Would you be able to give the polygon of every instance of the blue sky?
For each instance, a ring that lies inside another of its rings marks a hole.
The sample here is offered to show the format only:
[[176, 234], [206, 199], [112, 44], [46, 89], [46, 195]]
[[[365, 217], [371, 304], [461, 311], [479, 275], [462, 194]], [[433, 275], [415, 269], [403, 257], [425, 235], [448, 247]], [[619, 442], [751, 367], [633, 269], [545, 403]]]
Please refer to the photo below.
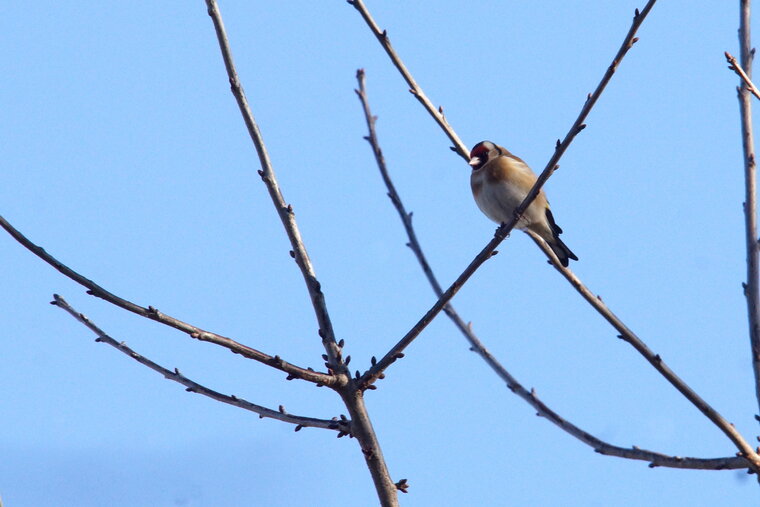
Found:
[[[4, 182], [0, 189], [0, 213], [34, 241], [78, 271], [120, 295], [302, 365], [320, 368], [322, 350], [301, 276], [288, 254], [289, 245], [257, 172], [258, 163], [229, 88], [204, 1], [7, 3], [0, 6], [0, 56]], [[3, 361], [0, 371], [0, 494], [7, 506], [99, 506], [374, 505], [375, 493], [355, 442], [315, 428], [302, 430], [193, 395], [108, 347], [94, 342], [91, 333], [48, 302], [54, 292], [139, 352], [212, 388], [297, 414], [328, 418], [346, 411], [335, 394], [283, 375], [96, 300], [7, 237], [0, 237]], [[743, 176], [735, 75], [726, 69], [723, 51], [737, 53], [738, 2], [659, 2], [621, 67], [546, 188], [565, 241], [581, 260], [571, 267], [672, 368], [752, 441], [757, 431], [744, 298]], [[356, 68], [363, 68], [387, 163], [436, 274], [448, 286], [492, 236], [494, 225], [479, 213], [469, 192], [469, 168], [448, 149], [448, 141], [414, 99], [357, 13], [345, 1], [221, 2], [236, 62], [287, 201], [292, 203], [336, 328], [357, 368], [364, 368], [399, 339], [434, 301], [374, 166], [354, 86]], [[403, 505], [747, 505], [758, 497], [754, 480], [742, 473], [648, 469], [646, 463], [603, 457], [551, 425], [506, 389], [443, 316], [418, 338], [368, 397], [368, 407], [393, 478], [410, 480]], [[540, 171], [617, 51], [639, 1], [472, 2], [367, 2], [431, 101], [444, 106], [448, 119], [468, 146], [485, 139], [502, 144]], [[737, 450], [584, 303], [523, 234], [514, 232], [452, 302], [505, 367], [564, 417], [610, 443], [687, 456], [732, 456]]]

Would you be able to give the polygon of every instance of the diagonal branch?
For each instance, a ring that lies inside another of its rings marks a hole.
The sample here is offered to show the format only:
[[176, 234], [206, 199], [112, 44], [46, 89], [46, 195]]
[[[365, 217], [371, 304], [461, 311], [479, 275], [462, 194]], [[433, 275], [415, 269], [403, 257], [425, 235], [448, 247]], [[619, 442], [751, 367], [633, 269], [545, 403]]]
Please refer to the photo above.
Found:
[[463, 285], [485, 261], [494, 255], [495, 248], [501, 243], [512, 230], [528, 207], [536, 197], [547, 180], [558, 167], [557, 163], [579, 132], [585, 128], [584, 121], [611, 79], [622, 59], [637, 40], [635, 34], [657, 0], [650, 0], [641, 12], [636, 9], [632, 24], [617, 53], [594, 92], [589, 95], [577, 118], [563, 140], [557, 142], [554, 153], [525, 198], [515, 211], [514, 218], [497, 228], [494, 237], [481, 251], [449, 288], [442, 294], [434, 305], [390, 351], [379, 361], [374, 364], [360, 379], [361, 385], [365, 387], [372, 384], [388, 366], [403, 356], [403, 350], [414, 340], [453, 297]]
[[465, 161], [469, 161], [469, 151], [462, 141], [448, 123], [443, 113], [443, 107], [436, 108], [426, 96], [392, 46], [388, 37], [386, 30], [381, 30], [367, 9], [362, 0], [347, 0], [361, 15], [366, 23], [390, 58], [393, 64], [402, 75], [410, 88], [410, 93], [412, 93], [444, 131], [454, 145], [451, 149], [459, 154]]
[[[758, 404], [760, 404], [760, 255], [758, 242], [757, 211], [756, 166], [752, 119], [752, 103], [747, 83], [737, 89], [740, 108], [742, 143], [744, 157], [745, 191], [744, 211], [745, 217], [745, 234], [747, 257], [747, 281], [743, 286], [747, 304], [752, 363], [755, 380], [755, 388]], [[754, 50], [751, 46], [750, 29], [751, 14], [750, 10], [751, 6], [750, 0], [741, 0], [740, 23], [739, 34], [741, 65], [747, 80], [751, 79]]]
[[286, 202], [281, 192], [262, 136], [251, 110], [234, 64], [229, 42], [219, 8], [215, 0], [206, 0], [209, 15], [212, 19], [233, 94], [236, 100], [250, 136], [256, 149], [261, 167], [259, 174], [268, 191], [292, 246], [291, 253], [300, 269], [309, 293], [319, 326], [319, 333], [328, 356], [331, 369], [336, 369], [343, 373], [347, 372], [341, 357], [341, 348], [336, 341], [331, 321], [327, 309], [324, 295], [301, 237], [292, 206]]
[[[515, 216], [509, 223], [501, 225], [497, 230], [494, 238], [428, 312], [396, 346], [361, 377], [364, 386], [375, 381], [383, 370], [403, 355], [403, 350], [447, 303], [474, 271], [492, 255], [495, 248], [513, 228], [519, 218], [538, 193], [545, 182], [557, 168], [557, 163], [575, 137], [585, 126], [584, 121], [614, 74], [623, 57], [638, 39], [634, 36], [657, 0], [649, 0], [641, 11], [636, 9], [632, 24], [622, 44], [595, 91], [589, 95], [578, 117], [563, 141], [558, 141], [554, 154], [529, 193], [515, 212]], [[608, 310], [607, 314], [600, 312], [621, 334], [632, 345], [680, 391], [727, 435], [748, 460], [755, 471], [760, 470], [760, 458], [738, 432], [679, 378], [626, 327]], [[748, 155], [747, 145], [751, 146], [751, 130], [744, 136], [748, 175], [746, 212], [749, 268], [750, 275], [754, 274], [749, 283], [758, 288], [758, 245], [755, 220], [754, 152]], [[385, 32], [381, 33], [361, 0], [349, 0], [350, 4], [357, 8], [410, 86], [417, 86], [391, 46]], [[753, 339], [753, 363], [756, 368], [758, 398], [760, 402], [760, 299], [750, 290], [747, 303], [750, 309], [751, 334], [756, 335], [757, 339]], [[743, 8], [741, 35], [743, 41], [742, 52], [743, 67], [750, 68], [752, 53], [749, 48], [749, 0], [741, 0]], [[443, 124], [435, 114], [431, 113], [450, 138], [454, 130], [447, 124]], [[539, 245], [556, 266], [553, 255], [546, 245], [536, 241]], [[561, 269], [564, 276], [573, 275], [569, 270]], [[432, 105], [421, 100], [430, 113]], [[455, 150], [468, 159], [461, 149]], [[752, 175], [752, 188], [750, 189], [750, 171]], [[754, 226], [750, 228], [750, 220]]]
[[260, 418], [270, 418], [296, 425], [296, 432], [303, 427], [312, 427], [335, 430], [344, 434], [350, 434], [350, 422], [336, 419], [329, 420], [298, 416], [287, 413], [282, 405], [277, 411], [258, 405], [232, 395], [225, 395], [191, 380], [180, 373], [176, 368], [172, 371], [165, 368], [139, 354], [122, 342], [118, 342], [93, 323], [83, 314], [78, 312], [66, 302], [64, 298], [55, 294], [54, 299], [51, 303], [67, 312], [97, 335], [96, 341], [108, 344], [134, 359], [138, 362], [163, 375], [166, 379], [174, 381], [186, 386], [186, 391], [201, 394], [215, 400], [257, 413]]
[[[748, 464], [745, 459], [737, 457], [714, 458], [708, 459], [671, 456], [638, 448], [624, 448], [607, 443], [574, 425], [555, 412], [540, 400], [533, 390], [529, 391], [522, 386], [485, 347], [472, 330], [471, 326], [465, 323], [451, 304], [447, 304], [443, 310], [451, 319], [471, 344], [471, 350], [479, 354], [501, 379], [505, 381], [510, 390], [537, 410], [537, 415], [544, 417], [558, 427], [592, 448], [600, 454], [650, 462], [650, 467], [661, 466], [675, 468], [704, 469], [718, 470], [747, 468]], [[355, 91], [361, 102], [369, 132], [365, 138], [370, 144], [383, 180], [388, 190], [388, 195], [400, 217], [410, 242], [406, 245], [411, 248], [437, 296], [441, 295], [443, 291], [429, 264], [418, 240], [412, 223], [411, 216], [406, 210], [387, 169], [377, 136], [375, 125], [377, 118], [372, 115], [366, 92], [364, 71], [361, 69], [356, 72], [359, 88]]]
[[[407, 212], [398, 194], [387, 170], [384, 158], [377, 139], [375, 128], [376, 117], [372, 115], [366, 93], [365, 84], [365, 74], [363, 69], [358, 69], [356, 75], [359, 88], [354, 90], [361, 102], [368, 129], [368, 135], [363, 138], [369, 142], [371, 147], [382, 178], [388, 190], [388, 196], [398, 213], [409, 239], [408, 247], [413, 251], [435, 293], [439, 297], [443, 294], [443, 290], [431, 269], [417, 239], [412, 223], [412, 213]], [[444, 307], [444, 312], [449, 313], [448, 309], [453, 310], [449, 304]]]
[[728, 68], [736, 73], [742, 80], [750, 93], [752, 93], [756, 98], [760, 99], [760, 92], [746, 73], [742, 67], [738, 62], [735, 57], [728, 52], [723, 52], [726, 59], [729, 64]]
[[341, 355], [343, 341], [336, 342], [333, 329], [323, 295], [299, 232], [291, 206], [286, 204], [281, 193], [261, 135], [252, 113], [234, 65], [228, 40], [221, 15], [215, 0], [206, 0], [209, 15], [212, 19], [232, 90], [251, 138], [256, 148], [262, 169], [258, 172], [267, 188], [290, 240], [292, 248], [291, 254], [300, 268], [309, 292], [319, 325], [319, 334], [326, 352], [326, 367], [336, 380], [333, 387], [341, 396], [350, 414], [352, 422], [352, 434], [360, 444], [365, 461], [373, 480], [381, 506], [398, 506], [397, 490], [405, 491], [406, 481], [393, 482], [384, 459], [380, 445], [371, 423], [363, 397], [363, 392], [359, 390], [357, 381], [351, 378], [347, 366], [349, 357], [344, 361]]
[[150, 306], [146, 308], [115, 295], [67, 266], [48, 253], [41, 247], [33, 243], [0, 215], [0, 226], [22, 245], [64, 275], [88, 289], [88, 294], [98, 297], [114, 305], [141, 316], [179, 330], [198, 340], [215, 344], [226, 348], [235, 353], [262, 363], [287, 373], [292, 377], [330, 386], [334, 385], [337, 381], [334, 376], [299, 367], [285, 361], [278, 356], [271, 356], [228, 338], [202, 329], [165, 314]]
[[607, 307], [600, 297], [587, 288], [575, 274], [569, 269], [561, 266], [551, 250], [542, 239], [529, 231], [529, 235], [551, 260], [552, 265], [556, 268], [586, 301], [620, 333], [619, 338], [629, 343], [638, 352], [669, 382], [687, 399], [728, 437], [740, 451], [738, 455], [746, 459], [752, 469], [756, 472], [760, 472], [760, 456], [736, 429], [733, 424], [726, 420], [722, 415], [703, 399], [687, 384], [671, 370], [663, 360], [660, 355], [655, 353]]

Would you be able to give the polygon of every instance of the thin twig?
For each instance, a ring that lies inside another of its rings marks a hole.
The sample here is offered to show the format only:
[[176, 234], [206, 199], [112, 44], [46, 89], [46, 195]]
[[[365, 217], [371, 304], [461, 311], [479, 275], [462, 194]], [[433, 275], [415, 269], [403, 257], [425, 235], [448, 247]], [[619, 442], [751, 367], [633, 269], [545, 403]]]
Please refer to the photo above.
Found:
[[659, 354], [655, 353], [609, 309], [599, 296], [590, 291], [570, 269], [562, 267], [548, 245], [540, 237], [529, 231], [529, 235], [551, 260], [552, 265], [557, 269], [586, 301], [620, 333], [619, 338], [627, 342], [638, 352], [687, 399], [728, 437], [740, 451], [739, 456], [747, 459], [751, 468], [756, 472], [760, 472], [760, 457], [752, 447], [736, 429], [733, 424], [728, 421], [667, 366]]
[[[745, 217], [745, 234], [747, 257], [747, 282], [743, 284], [747, 305], [752, 362], [755, 381], [756, 398], [760, 406], [760, 255], [758, 243], [756, 169], [752, 116], [752, 102], [746, 83], [737, 89], [740, 108], [742, 143], [744, 157], [745, 191], [744, 213]], [[750, 28], [751, 14], [751, 0], [741, 0], [739, 37], [741, 64], [747, 78], [751, 80], [754, 50], [751, 46]]]
[[516, 208], [513, 219], [497, 228], [493, 239], [488, 243], [455, 281], [443, 294], [433, 306], [390, 351], [361, 377], [361, 385], [365, 387], [375, 382], [381, 373], [397, 359], [403, 357], [403, 351], [422, 331], [454, 296], [462, 286], [482, 264], [492, 256], [496, 247], [502, 242], [515, 226], [522, 215], [538, 194], [544, 184], [557, 168], [560, 159], [579, 132], [585, 128], [584, 122], [594, 105], [614, 74], [623, 57], [638, 39], [634, 36], [656, 1], [649, 0], [642, 12], [636, 10], [631, 27], [613, 60], [594, 92], [589, 95], [577, 118], [562, 141], [558, 141], [553, 155], [522, 203]]
[[393, 64], [401, 74], [409, 86], [411, 92], [425, 108], [443, 130], [454, 145], [451, 149], [459, 154], [465, 161], [469, 161], [469, 151], [445, 118], [442, 107], [436, 108], [427, 97], [408, 70], [403, 62], [395, 51], [391, 44], [386, 30], [381, 30], [367, 9], [362, 0], [347, 0], [348, 3], [354, 7], [359, 12], [390, 58]]
[[226, 348], [233, 352], [247, 358], [252, 359], [289, 374], [289, 377], [302, 379], [315, 383], [331, 386], [336, 384], [337, 380], [335, 376], [299, 367], [283, 360], [278, 356], [272, 356], [242, 344], [232, 339], [202, 329], [165, 314], [150, 306], [146, 308], [115, 295], [91, 280], [85, 277], [64, 264], [27, 238], [0, 215], [0, 226], [4, 229], [23, 246], [60, 272], [74, 281], [87, 288], [89, 294], [102, 299], [114, 305], [141, 316], [181, 331], [200, 341], [212, 343]]
[[256, 149], [261, 167], [259, 174], [267, 189], [290, 241], [292, 249], [291, 253], [300, 269], [309, 293], [319, 326], [319, 333], [329, 358], [330, 368], [343, 373], [348, 373], [341, 357], [341, 350], [337, 343], [320, 283], [317, 279], [313, 266], [301, 237], [292, 206], [286, 203], [280, 189], [262, 136], [254, 117], [236, 70], [224, 24], [216, 0], [206, 0], [209, 15], [213, 22], [232, 91], [250, 136]]
[[728, 52], [724, 52], [726, 59], [729, 64], [728, 68], [736, 73], [740, 77], [750, 93], [752, 93], [756, 98], [760, 99], [760, 93], [752, 81], [738, 62], [735, 57]]
[[319, 331], [326, 354], [328, 371], [337, 373], [333, 376], [339, 380], [332, 386], [340, 395], [350, 414], [352, 422], [352, 434], [360, 444], [365, 461], [373, 480], [382, 507], [393, 507], [398, 505], [397, 485], [392, 480], [383, 456], [381, 448], [367, 412], [362, 390], [358, 388], [358, 382], [350, 376], [347, 366], [341, 355], [342, 343], [337, 343], [326, 306], [325, 299], [300, 235], [291, 206], [286, 204], [280, 191], [264, 142], [249, 105], [233, 61], [230, 47], [220, 11], [215, 0], [206, 0], [209, 15], [212, 19], [233, 94], [236, 100], [251, 138], [256, 148], [261, 166], [259, 173], [268, 190], [289, 238], [293, 249], [291, 253], [295, 259], [304, 277], [320, 327]]
[[54, 299], [51, 303], [67, 312], [97, 335], [96, 341], [108, 344], [134, 359], [138, 362], [161, 374], [167, 379], [180, 383], [186, 387], [186, 391], [201, 394], [215, 400], [257, 413], [262, 418], [270, 418], [296, 425], [297, 432], [302, 427], [312, 427], [335, 430], [341, 433], [348, 434], [350, 430], [350, 422], [337, 419], [329, 420], [298, 416], [287, 413], [281, 405], [280, 410], [274, 410], [252, 403], [233, 395], [226, 395], [213, 390], [191, 380], [182, 374], [176, 368], [172, 371], [161, 366], [133, 350], [123, 342], [119, 342], [108, 335], [83, 314], [77, 311], [67, 303], [63, 297], [55, 294]]
[[[559, 415], [540, 400], [533, 390], [527, 391], [486, 348], [472, 330], [471, 325], [465, 323], [450, 303], [443, 310], [471, 344], [471, 350], [479, 354], [500, 378], [504, 380], [510, 390], [533, 407], [539, 416], [543, 417], [577, 439], [591, 447], [600, 454], [650, 462], [650, 467], [658, 466], [675, 468], [720, 470], [748, 468], [746, 459], [736, 457], [712, 458], [708, 459], [672, 456], [635, 447], [627, 448], [612, 445], [579, 428]], [[402, 222], [409, 240], [407, 244], [414, 253], [434, 292], [440, 297], [442, 290], [438, 281], [429, 264], [418, 240], [411, 220], [412, 214], [408, 213], [392, 181], [380, 147], [375, 126], [377, 118], [372, 115], [366, 91], [364, 70], [360, 68], [357, 72], [358, 89], [355, 91], [361, 102], [369, 133], [365, 138], [370, 144], [383, 180], [388, 190], [388, 195]]]
[[412, 213], [408, 213], [404, 207], [387, 170], [383, 155], [378, 142], [375, 129], [376, 118], [372, 115], [366, 94], [365, 83], [365, 74], [363, 69], [358, 69], [356, 75], [359, 88], [354, 90], [359, 98], [362, 105], [368, 129], [368, 135], [363, 138], [369, 142], [371, 147], [382, 178], [388, 190], [388, 196], [398, 213], [409, 239], [408, 247], [414, 252], [429, 282], [433, 287], [436, 296], [440, 297], [443, 293], [441, 286], [434, 275], [420, 246], [414, 229], [412, 225]]

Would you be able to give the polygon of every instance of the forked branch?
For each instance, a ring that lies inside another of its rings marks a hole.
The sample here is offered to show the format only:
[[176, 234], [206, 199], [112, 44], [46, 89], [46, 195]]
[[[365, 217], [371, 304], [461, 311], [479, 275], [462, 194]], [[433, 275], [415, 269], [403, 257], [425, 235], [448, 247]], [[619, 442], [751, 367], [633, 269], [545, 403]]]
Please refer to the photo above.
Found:
[[405, 491], [408, 486], [406, 481], [393, 482], [388, 471], [382, 452], [364, 403], [363, 394], [355, 380], [350, 377], [347, 366], [341, 355], [342, 343], [336, 340], [323, 295], [299, 232], [291, 206], [286, 204], [281, 193], [260, 132], [249, 105], [233, 61], [230, 47], [220, 11], [215, 0], [206, 0], [209, 15], [212, 19], [233, 93], [258, 154], [261, 169], [259, 173], [267, 188], [290, 240], [293, 249], [291, 253], [300, 268], [308, 289], [320, 328], [319, 333], [326, 351], [326, 366], [338, 381], [333, 387], [339, 393], [349, 412], [352, 420], [352, 434], [360, 444], [364, 458], [373, 480], [381, 505], [391, 507], [399, 505], [397, 491]]
[[89, 294], [102, 299], [116, 306], [181, 331], [196, 339], [224, 347], [235, 353], [247, 358], [252, 359], [284, 372], [293, 378], [297, 378], [320, 384], [331, 386], [336, 384], [337, 380], [335, 376], [299, 367], [285, 361], [278, 356], [269, 355], [224, 336], [204, 330], [163, 313], [151, 306], [146, 308], [113, 294], [96, 283], [80, 274], [57, 259], [27, 238], [0, 215], [0, 227], [4, 228], [7, 232], [23, 246], [70, 279], [87, 288]]
[[[635, 447], [625, 448], [609, 444], [569, 422], [549, 407], [538, 398], [534, 390], [527, 390], [487, 349], [473, 331], [471, 325], [466, 324], [450, 303], [443, 309], [469, 342], [472, 350], [480, 355], [484, 360], [505, 383], [510, 390], [529, 404], [537, 411], [537, 415], [543, 417], [577, 439], [591, 447], [600, 454], [649, 462], [650, 468], [659, 466], [672, 468], [721, 470], [748, 468], [748, 461], [740, 457], [702, 458], [672, 456]], [[369, 133], [365, 138], [371, 146], [377, 165], [388, 191], [388, 195], [400, 217], [410, 242], [406, 244], [411, 248], [437, 296], [442, 295], [442, 290], [429, 264], [418, 240], [411, 219], [392, 181], [378, 139], [376, 129], [376, 118], [371, 111], [365, 87], [365, 73], [361, 68], [357, 73], [358, 88], [356, 92], [361, 102]], [[545, 248], [542, 241], [541, 249]], [[551, 253], [550, 248], [547, 255]]]
[[[637, 40], [635, 34], [657, 0], [650, 0], [642, 11], [636, 10], [632, 24], [617, 53], [594, 92], [588, 95], [587, 99], [578, 116], [563, 140], [558, 140], [553, 154], [546, 166], [538, 177], [536, 182], [525, 198], [515, 211], [514, 216], [510, 221], [497, 228], [494, 238], [488, 243], [455, 281], [439, 298], [433, 306], [391, 350], [371, 367], [360, 379], [363, 387], [371, 385], [388, 366], [403, 356], [403, 351], [424, 329], [446, 305], [479, 267], [494, 254], [495, 249], [513, 229], [524, 212], [536, 197], [547, 180], [558, 167], [558, 162], [574, 139], [585, 127], [584, 121], [599, 98], [625, 55]], [[350, 3], [359, 9], [366, 21], [371, 20], [361, 0], [352, 0]], [[470, 159], [465, 153], [465, 161]]]
[[173, 371], [163, 367], [144, 356], [134, 351], [123, 342], [119, 342], [108, 335], [83, 314], [78, 312], [66, 302], [64, 298], [55, 294], [52, 304], [64, 310], [98, 336], [96, 341], [108, 344], [147, 367], [161, 374], [167, 379], [180, 383], [186, 387], [186, 391], [201, 394], [217, 401], [238, 407], [258, 414], [260, 418], [270, 418], [296, 425], [296, 432], [303, 427], [313, 427], [334, 430], [344, 434], [350, 434], [350, 421], [335, 418], [329, 420], [298, 416], [287, 413], [282, 405], [277, 411], [252, 403], [233, 395], [227, 395], [220, 393], [191, 380], [182, 374], [176, 367]]

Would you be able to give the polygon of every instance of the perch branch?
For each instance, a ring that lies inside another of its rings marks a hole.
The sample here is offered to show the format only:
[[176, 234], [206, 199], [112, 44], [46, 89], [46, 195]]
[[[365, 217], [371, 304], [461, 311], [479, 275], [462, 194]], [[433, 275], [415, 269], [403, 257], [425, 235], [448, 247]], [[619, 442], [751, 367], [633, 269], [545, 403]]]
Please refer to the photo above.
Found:
[[410, 88], [410, 92], [419, 101], [445, 133], [453, 144], [452, 150], [459, 154], [465, 161], [469, 161], [469, 151], [445, 118], [442, 107], [436, 108], [424, 93], [394, 49], [391, 44], [386, 30], [381, 30], [367, 9], [362, 0], [347, 0], [361, 15], [368, 26], [390, 58], [393, 64], [401, 74]]
[[546, 243], [534, 233], [529, 231], [529, 235], [551, 260], [552, 264], [590, 305], [620, 333], [619, 338], [627, 342], [638, 352], [669, 382], [687, 399], [728, 437], [740, 451], [739, 456], [747, 459], [751, 468], [756, 472], [760, 472], [760, 457], [752, 447], [736, 429], [733, 424], [729, 422], [669, 368], [659, 354], [655, 353], [609, 309], [599, 296], [590, 291], [570, 269], [562, 267], [555, 255]]
[[304, 244], [297, 224], [292, 206], [286, 203], [280, 189], [262, 136], [254, 117], [235, 66], [229, 42], [219, 8], [215, 0], [206, 0], [209, 15], [212, 19], [231, 88], [248, 131], [257, 152], [261, 168], [259, 174], [267, 189], [291, 244], [291, 253], [300, 269], [309, 293], [319, 326], [319, 334], [329, 359], [330, 368], [342, 373], [348, 373], [341, 357], [341, 348], [336, 341], [332, 324], [327, 310], [325, 298]]
[[[760, 253], [758, 249], [756, 169], [752, 116], [752, 100], [749, 94], [749, 85], [745, 82], [737, 89], [740, 108], [742, 142], [744, 161], [745, 191], [744, 211], [745, 217], [745, 232], [747, 263], [747, 281], [743, 286], [747, 305], [752, 364], [755, 380], [755, 390], [758, 403], [760, 406]], [[741, 0], [739, 36], [741, 67], [749, 81], [752, 76], [752, 68], [755, 49], [751, 47], [750, 27], [751, 15], [751, 0]]]
[[[747, 468], [748, 464], [745, 459], [736, 457], [712, 458], [708, 459], [671, 456], [638, 448], [624, 448], [607, 443], [572, 424], [550, 408], [537, 397], [534, 391], [525, 389], [488, 350], [472, 330], [459, 315], [451, 304], [447, 304], [443, 309], [469, 342], [473, 351], [479, 354], [501, 379], [505, 381], [510, 390], [534, 408], [539, 416], [543, 417], [577, 439], [591, 447], [600, 454], [638, 460], [648, 461], [651, 467], [659, 466], [677, 468], [717, 470]], [[354, 90], [360, 99], [368, 129], [368, 134], [365, 138], [371, 146], [377, 165], [388, 191], [388, 195], [402, 222], [409, 240], [408, 245], [415, 255], [436, 295], [440, 297], [443, 292], [438, 281], [429, 264], [418, 240], [412, 223], [411, 214], [407, 212], [391, 178], [380, 147], [375, 126], [376, 118], [372, 114], [366, 92], [364, 71], [360, 68], [357, 72], [358, 89]]]
[[557, 163], [575, 138], [585, 127], [584, 121], [611, 79], [624, 56], [637, 40], [635, 34], [657, 0], [649, 0], [642, 12], [636, 10], [631, 27], [614, 58], [594, 92], [589, 95], [577, 118], [563, 140], [557, 143], [554, 153], [534, 185], [525, 198], [515, 211], [514, 216], [510, 221], [497, 228], [494, 237], [447, 290], [442, 295], [429, 311], [413, 327], [383, 358], [371, 367], [360, 379], [363, 387], [371, 385], [388, 366], [403, 356], [403, 351], [422, 331], [454, 296], [462, 286], [483, 263], [493, 255], [495, 249], [511, 231], [527, 208], [532, 202], [548, 179], [558, 167]]
[[48, 253], [41, 247], [33, 243], [0, 215], [0, 226], [22, 245], [41, 259], [72, 280], [87, 288], [89, 294], [102, 299], [114, 305], [141, 316], [179, 330], [198, 340], [215, 344], [226, 348], [235, 353], [262, 363], [287, 373], [293, 377], [330, 386], [334, 385], [337, 381], [336, 377], [296, 366], [283, 360], [278, 356], [271, 356], [226, 337], [204, 330], [165, 314], [150, 306], [146, 308], [115, 295], [67, 266]]
[[336, 419], [328, 420], [298, 416], [287, 413], [282, 406], [276, 411], [247, 401], [233, 395], [225, 395], [191, 380], [182, 374], [176, 368], [172, 371], [161, 366], [142, 355], [137, 353], [123, 342], [119, 342], [108, 335], [91, 321], [83, 314], [78, 312], [66, 302], [64, 298], [55, 294], [54, 299], [51, 303], [67, 312], [97, 335], [96, 341], [108, 344], [147, 367], [161, 374], [167, 379], [180, 383], [186, 387], [186, 391], [201, 394], [215, 400], [259, 414], [260, 418], [270, 418], [296, 425], [296, 431], [300, 430], [300, 427], [312, 427], [335, 430], [345, 434], [350, 433], [350, 422]]

